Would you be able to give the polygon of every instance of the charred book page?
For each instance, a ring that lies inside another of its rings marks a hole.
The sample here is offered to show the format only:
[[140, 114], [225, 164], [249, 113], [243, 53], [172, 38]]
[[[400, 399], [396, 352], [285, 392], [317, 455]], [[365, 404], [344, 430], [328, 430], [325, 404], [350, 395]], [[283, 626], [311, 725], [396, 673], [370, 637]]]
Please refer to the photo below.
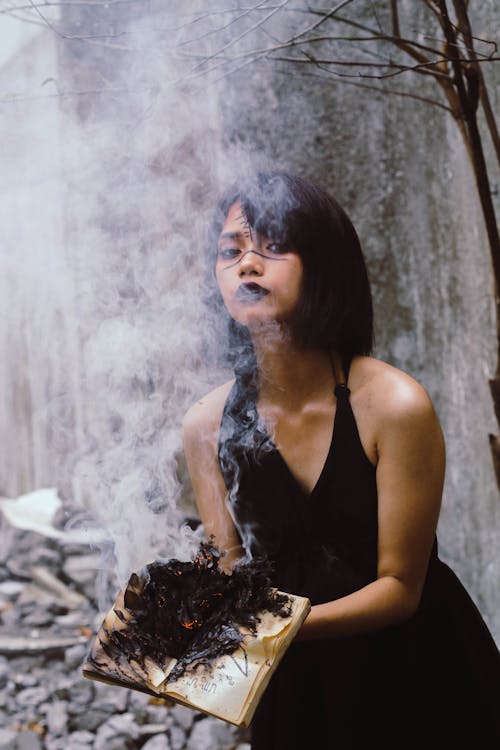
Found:
[[270, 584], [271, 569], [268, 561], [260, 559], [237, 565], [229, 575], [219, 565], [221, 553], [211, 542], [204, 542], [192, 561], [154, 561], [138, 573], [132, 574], [124, 591], [120, 592], [92, 642], [83, 669], [85, 677], [167, 698], [239, 726], [249, 726], [256, 708], [270, 678], [310, 610], [310, 599], [279, 591]]

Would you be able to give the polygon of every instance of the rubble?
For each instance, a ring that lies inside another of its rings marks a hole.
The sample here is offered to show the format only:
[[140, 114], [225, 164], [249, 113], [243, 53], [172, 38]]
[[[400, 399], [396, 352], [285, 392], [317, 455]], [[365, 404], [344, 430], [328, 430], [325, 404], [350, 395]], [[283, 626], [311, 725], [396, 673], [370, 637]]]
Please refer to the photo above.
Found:
[[[34, 502], [31, 496], [19, 512], [13, 515], [11, 503], [2, 503], [3, 519], [1, 531], [7, 538], [0, 557], [0, 750], [233, 750], [249, 748], [248, 732], [182, 706], [170, 705], [136, 691], [87, 680], [81, 675], [81, 668], [97, 626], [104, 615], [96, 609], [94, 588], [101, 557], [83, 536], [73, 533], [70, 544], [65, 543], [64, 533], [57, 530], [48, 514], [32, 523], [21, 517], [21, 510], [34, 511]], [[8, 513], [15, 523], [6, 523]]]

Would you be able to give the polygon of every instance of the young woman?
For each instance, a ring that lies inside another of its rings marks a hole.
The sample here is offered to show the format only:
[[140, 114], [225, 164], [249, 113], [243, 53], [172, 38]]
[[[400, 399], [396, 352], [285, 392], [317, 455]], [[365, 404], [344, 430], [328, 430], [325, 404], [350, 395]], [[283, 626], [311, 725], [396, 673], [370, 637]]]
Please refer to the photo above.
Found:
[[309, 181], [284, 173], [271, 173], [230, 189], [221, 201], [214, 225], [214, 250], [211, 262], [221, 300], [230, 317], [230, 346], [236, 377], [194, 404], [184, 418], [185, 453], [203, 527], [225, 553], [224, 561], [228, 570], [246, 555], [266, 555], [274, 565], [273, 584], [283, 591], [309, 597], [313, 607], [263, 695], [251, 726], [253, 750], [287, 750], [310, 747], [357, 750], [375, 742], [385, 748], [500, 747], [500, 654], [474, 602], [450, 568], [438, 558], [436, 535], [445, 471], [445, 450], [441, 427], [428, 394], [411, 376], [369, 355], [372, 348], [372, 308], [370, 288], [359, 240], [350, 219], [331, 195]]

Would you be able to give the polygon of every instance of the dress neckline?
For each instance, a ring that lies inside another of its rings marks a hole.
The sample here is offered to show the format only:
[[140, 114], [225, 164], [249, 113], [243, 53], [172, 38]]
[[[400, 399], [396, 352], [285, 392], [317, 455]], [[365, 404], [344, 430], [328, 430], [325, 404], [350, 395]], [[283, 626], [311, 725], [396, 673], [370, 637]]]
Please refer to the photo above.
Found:
[[339, 414], [345, 401], [348, 401], [349, 390], [345, 384], [338, 384], [334, 391], [336, 397], [335, 412], [333, 420], [332, 429], [328, 450], [321, 470], [310, 492], [307, 492], [301, 485], [289, 465], [276, 445], [265, 424], [264, 420], [260, 416], [255, 403], [254, 407], [258, 423], [261, 429], [265, 434], [271, 449], [271, 455], [275, 456], [284, 471], [284, 474], [288, 476], [289, 480], [304, 497], [309, 500], [316, 494], [323, 481], [330, 463], [334, 448], [336, 438]]

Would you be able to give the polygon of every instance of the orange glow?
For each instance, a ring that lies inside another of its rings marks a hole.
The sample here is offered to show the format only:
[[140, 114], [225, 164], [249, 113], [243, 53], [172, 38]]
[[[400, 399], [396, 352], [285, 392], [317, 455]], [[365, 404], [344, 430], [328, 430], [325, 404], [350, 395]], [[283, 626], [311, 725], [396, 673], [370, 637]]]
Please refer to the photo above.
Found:
[[199, 625], [198, 621], [195, 618], [194, 620], [181, 623], [181, 626], [186, 628], [189, 629], [193, 629], [194, 627]]

